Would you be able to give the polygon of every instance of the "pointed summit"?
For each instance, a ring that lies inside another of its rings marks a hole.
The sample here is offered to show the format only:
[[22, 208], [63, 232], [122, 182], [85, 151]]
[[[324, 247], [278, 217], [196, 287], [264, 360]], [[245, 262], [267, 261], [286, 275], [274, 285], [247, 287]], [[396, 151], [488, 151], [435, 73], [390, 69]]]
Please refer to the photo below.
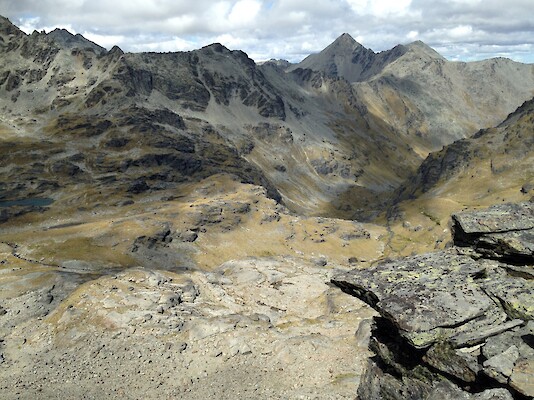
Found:
[[74, 35], [65, 29], [57, 28], [47, 34], [47, 36], [57, 43], [61, 47], [67, 49], [72, 49], [76, 48], [81, 49], [91, 49], [98, 54], [106, 52], [106, 49], [91, 41], [87, 39], [80, 34]]
[[352, 45], [357, 44], [361, 46], [351, 35], [347, 33], [344, 33], [338, 37], [332, 44], [342, 45], [346, 45], [347, 44]]
[[419, 54], [428, 56], [432, 58], [440, 59], [444, 59], [444, 57], [439, 54], [439, 53], [429, 46], [423, 42], [419, 40], [413, 42], [406, 45], [405, 46], [408, 50]]
[[18, 36], [22, 35], [24, 36], [25, 34], [7, 18], [0, 15], [0, 34], [8, 36], [9, 35], [14, 35]]
[[342, 77], [351, 82], [359, 81], [363, 72], [372, 64], [376, 55], [372, 50], [366, 48], [355, 40], [350, 34], [344, 33], [323, 50], [319, 53], [310, 55], [300, 63], [290, 68], [292, 70], [299, 68], [323, 72], [332, 77]]
[[347, 33], [343, 33], [333, 42], [323, 50], [322, 49], [321, 53], [330, 53], [334, 52], [338, 54], [348, 52], [353, 52], [357, 49], [363, 49], [368, 50], [355, 40], [351, 35]]
[[124, 55], [124, 51], [119, 47], [116, 45], [115, 45], [109, 50], [108, 54], [113, 55], [121, 56]]

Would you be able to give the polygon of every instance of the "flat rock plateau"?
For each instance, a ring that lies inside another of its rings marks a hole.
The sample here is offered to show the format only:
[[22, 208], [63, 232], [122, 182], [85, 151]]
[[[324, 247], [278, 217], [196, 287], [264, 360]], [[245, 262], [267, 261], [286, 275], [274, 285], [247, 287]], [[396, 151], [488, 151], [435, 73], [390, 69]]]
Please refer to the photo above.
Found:
[[533, 330], [534, 66], [500, 58], [470, 63], [450, 62], [420, 41], [375, 54], [345, 33], [323, 51], [295, 64], [274, 60], [258, 64], [241, 51], [214, 44], [186, 53], [124, 53], [118, 46], [108, 50], [66, 29], [28, 35], [0, 16], [0, 399], [355, 399], [526, 399], [532, 397]]

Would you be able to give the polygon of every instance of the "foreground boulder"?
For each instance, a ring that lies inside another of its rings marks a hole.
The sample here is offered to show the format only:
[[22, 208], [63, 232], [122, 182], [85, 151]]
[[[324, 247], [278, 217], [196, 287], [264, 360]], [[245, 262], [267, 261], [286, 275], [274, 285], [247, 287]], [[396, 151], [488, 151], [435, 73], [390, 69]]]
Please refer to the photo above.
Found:
[[534, 208], [532, 203], [499, 205], [483, 211], [460, 213], [453, 216], [454, 247], [443, 251], [386, 262], [365, 270], [355, 270], [336, 276], [332, 281], [344, 291], [365, 301], [378, 311], [380, 316], [375, 318], [369, 348], [377, 355], [371, 359], [358, 391], [358, 399], [525, 399], [534, 397], [534, 241]]

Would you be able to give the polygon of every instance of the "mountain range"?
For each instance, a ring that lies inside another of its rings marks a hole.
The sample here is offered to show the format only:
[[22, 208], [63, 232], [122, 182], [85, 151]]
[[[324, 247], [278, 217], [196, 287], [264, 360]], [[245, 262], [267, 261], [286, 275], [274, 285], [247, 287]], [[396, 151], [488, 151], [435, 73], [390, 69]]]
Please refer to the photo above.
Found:
[[[92, 188], [100, 192], [127, 193], [130, 187], [157, 190], [222, 172], [236, 174], [243, 181], [263, 185], [272, 196], [297, 213], [364, 219], [416, 170], [428, 153], [500, 122], [526, 100], [531, 99], [534, 89], [534, 67], [499, 58], [475, 63], [449, 62], [420, 41], [376, 54], [344, 34], [319, 54], [313, 54], [298, 64], [282, 66], [269, 62], [257, 66], [245, 53], [216, 44], [191, 52], [126, 54], [116, 47], [108, 51], [88, 40], [63, 30], [27, 35], [3, 18], [1, 29], [2, 59], [0, 86], [3, 129], [12, 140], [24, 139], [25, 145], [32, 147], [35, 161], [11, 170], [19, 178], [1, 189], [7, 199], [34, 195], [60, 196], [50, 174], [60, 177], [58, 185], [81, 187], [80, 196]], [[15, 148], [10, 157], [20, 159]], [[120, 178], [109, 175], [122, 170]]]

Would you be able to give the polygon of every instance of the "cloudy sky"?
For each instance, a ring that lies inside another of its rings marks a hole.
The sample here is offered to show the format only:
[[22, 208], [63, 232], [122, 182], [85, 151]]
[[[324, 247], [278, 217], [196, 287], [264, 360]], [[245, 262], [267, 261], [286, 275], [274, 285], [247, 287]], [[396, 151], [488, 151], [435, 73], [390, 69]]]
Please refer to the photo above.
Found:
[[365, 46], [377, 51], [386, 50], [399, 43], [408, 43], [415, 40], [422, 40], [450, 59], [467, 61], [502, 56], [525, 62], [534, 63], [534, 0], [325, 0], [319, 1], [297, 0], [40, 0], [0, 0], [0, 14], [7, 17], [27, 33], [31, 33], [34, 29], [49, 31], [57, 27], [68, 29], [71, 33], [79, 33], [107, 48], [117, 45], [126, 51], [178, 51], [195, 49], [217, 41], [232, 49], [241, 49], [257, 61], [278, 57], [298, 62], [311, 53], [320, 51], [342, 33], [347, 32]]

